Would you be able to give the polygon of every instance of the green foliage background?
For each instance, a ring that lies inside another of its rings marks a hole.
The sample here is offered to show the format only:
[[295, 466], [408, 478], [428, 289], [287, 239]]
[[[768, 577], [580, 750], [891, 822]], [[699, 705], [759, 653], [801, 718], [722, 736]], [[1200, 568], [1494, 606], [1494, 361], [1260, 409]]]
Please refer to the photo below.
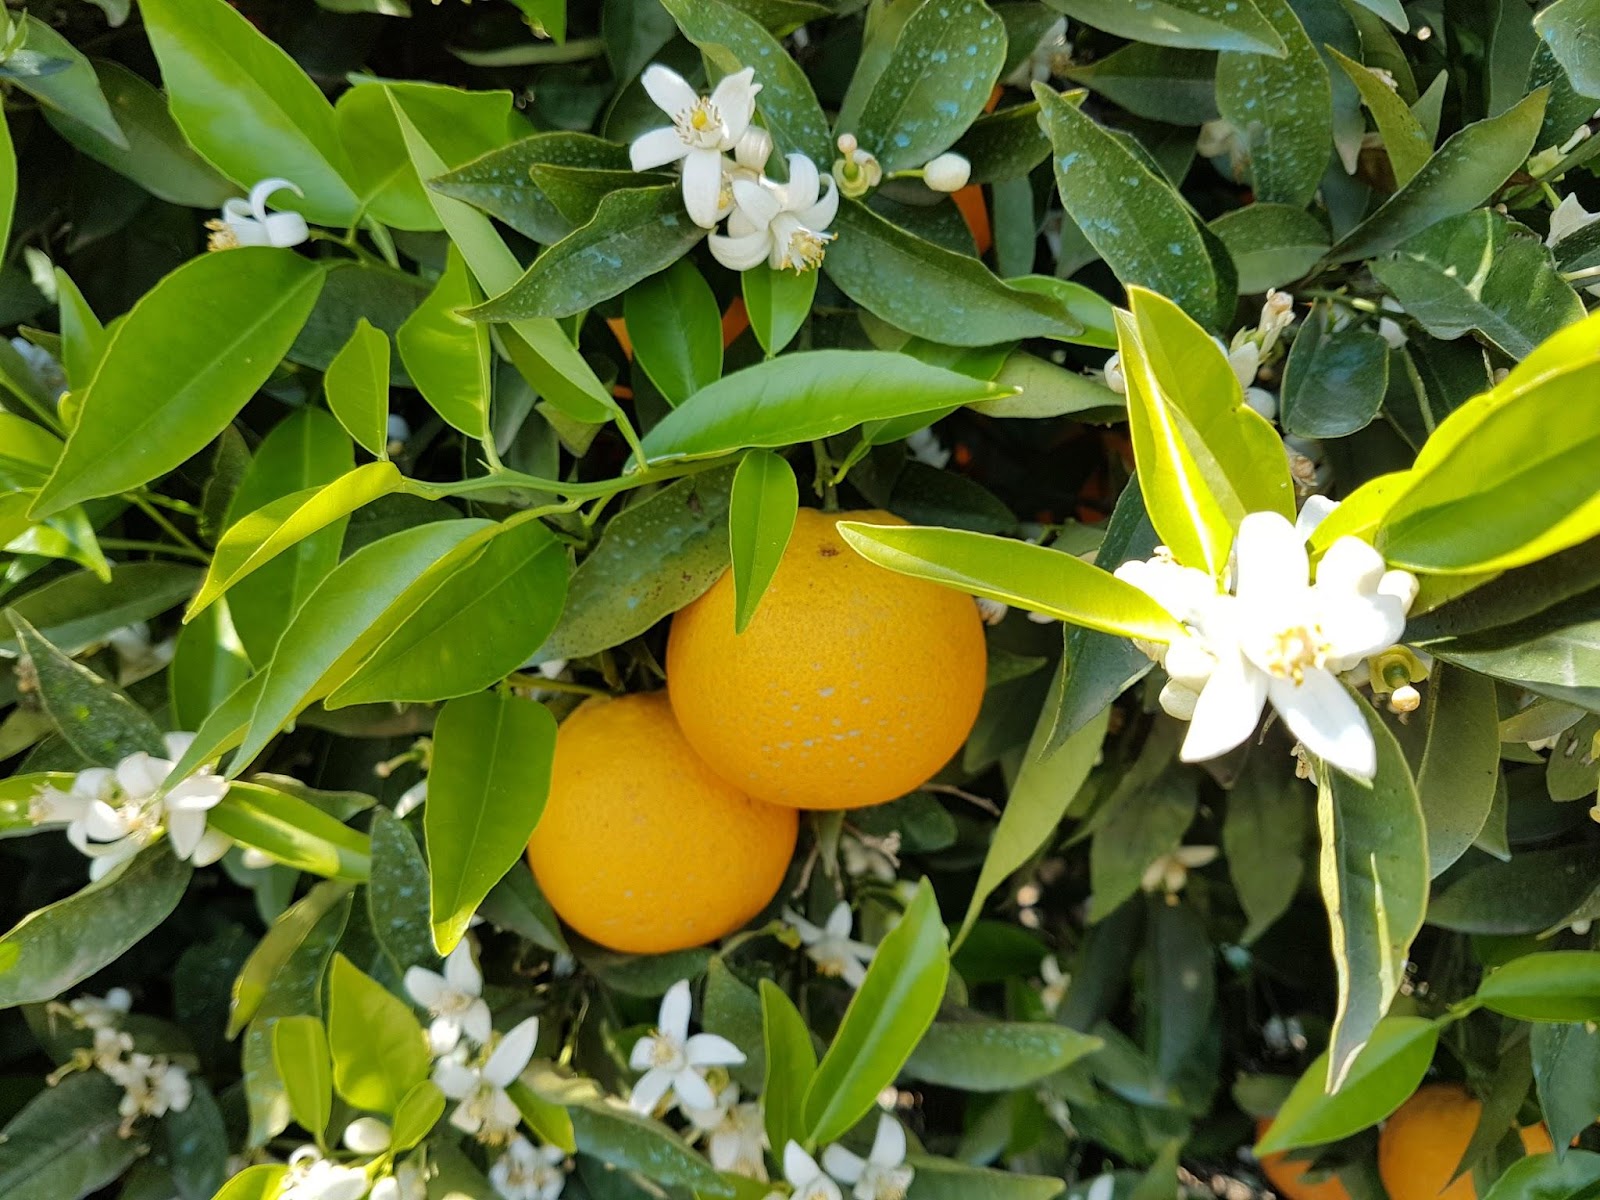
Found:
[[[548, 0], [45, 1], [8, 9], [0, 132], [0, 413], [1, 649], [0, 906], [0, 1192], [7, 1200], [272, 1198], [289, 1150], [375, 1112], [394, 1127], [394, 1151], [346, 1161], [427, 1166], [426, 1196], [490, 1197], [493, 1156], [449, 1124], [404, 979], [473, 933], [497, 1030], [540, 1017], [534, 1061], [510, 1089], [529, 1136], [567, 1152], [565, 1196], [764, 1196], [769, 1188], [713, 1169], [682, 1126], [623, 1111], [628, 1051], [676, 980], [694, 982], [697, 1022], [749, 1056], [733, 1074], [780, 1143], [868, 1145], [885, 1088], [912, 1140], [910, 1200], [1150, 1199], [1262, 1179], [1249, 1154], [1258, 1120], [1361, 1200], [1381, 1200], [1376, 1129], [1426, 1077], [1464, 1083], [1485, 1105], [1460, 1165], [1489, 1198], [1595, 1195], [1600, 1104], [1600, 833], [1593, 819], [1600, 729], [1600, 319], [1588, 315], [1600, 226], [1565, 219], [1599, 199], [1588, 123], [1600, 107], [1594, 0], [1156, 0]], [[888, 508], [915, 528], [850, 536], [869, 558], [1015, 606], [990, 632], [990, 688], [967, 747], [928, 787], [876, 810], [809, 816], [782, 898], [819, 924], [842, 899], [878, 955], [858, 993], [815, 970], [773, 908], [720, 946], [631, 959], [569, 937], [518, 860], [542, 804], [557, 721], [584, 695], [659, 687], [665, 620], [731, 567], [748, 621], [800, 502]], [[1315, 762], [1302, 782], [1281, 724], [1207, 764], [1177, 762], [1182, 729], [1156, 702], [1164, 676], [1128, 640], [1171, 637], [1173, 619], [1106, 573], [1158, 545], [1220, 575], [1247, 512], [1293, 512], [1311, 491], [1344, 501], [1310, 545], [1355, 534], [1421, 581], [1404, 640], [1432, 663], [1414, 712], [1362, 701], [1380, 763], [1370, 788]], [[820, 272], [728, 271], [708, 251], [670, 172], [631, 172], [627, 143], [663, 121], [638, 79], [655, 62], [704, 85], [751, 65], [775, 149], [833, 166], [835, 136], [852, 133], [891, 178], [841, 203]], [[85, 858], [29, 814], [39, 789], [149, 751], [171, 730], [198, 732], [177, 773], [220, 759], [230, 788], [208, 819], [236, 848], [196, 870], [159, 840], [88, 888]], [[64, 1001], [128, 988], [136, 1045], [188, 1070], [195, 1094], [181, 1110], [128, 1123]], [[206, 218], [265, 178], [292, 181], [270, 201], [313, 227], [305, 245], [207, 250]], [[919, 169], [952, 147], [972, 166], [958, 198], [925, 187]], [[1561, 1150], [1525, 1161], [1511, 1126], [1544, 1120]], [[1293, 329], [1266, 335], [1267, 289], [1293, 292]], [[1226, 354], [1258, 347], [1248, 398]]]

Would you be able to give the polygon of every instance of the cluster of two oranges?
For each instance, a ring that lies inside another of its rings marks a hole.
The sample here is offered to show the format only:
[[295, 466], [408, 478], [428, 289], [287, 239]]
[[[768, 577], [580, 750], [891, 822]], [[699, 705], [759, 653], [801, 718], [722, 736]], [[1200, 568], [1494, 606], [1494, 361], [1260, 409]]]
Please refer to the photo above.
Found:
[[725, 574], [705, 595], [675, 615], [667, 644], [667, 691], [587, 702], [564, 721], [558, 735], [549, 799], [529, 845], [528, 860], [548, 901], [569, 925], [594, 942], [627, 953], [659, 953], [704, 944], [742, 926], [769, 905], [785, 877], [796, 844], [799, 809], [853, 809], [893, 800], [927, 782], [962, 746], [976, 719], [985, 686], [986, 653], [982, 622], [971, 597], [876, 567], [850, 549], [836, 530], [840, 520], [902, 524], [886, 512], [829, 514], [803, 508], [777, 571], [745, 631], [735, 634], [733, 579]]

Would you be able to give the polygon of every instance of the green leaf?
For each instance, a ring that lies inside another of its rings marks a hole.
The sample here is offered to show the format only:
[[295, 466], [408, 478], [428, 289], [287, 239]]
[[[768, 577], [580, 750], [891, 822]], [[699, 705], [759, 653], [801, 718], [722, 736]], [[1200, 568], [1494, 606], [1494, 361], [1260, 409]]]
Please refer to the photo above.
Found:
[[424, 814], [430, 869], [430, 908], [435, 946], [442, 955], [454, 950], [476, 909], [492, 887], [519, 861], [543, 810], [549, 783], [556, 731], [555, 720], [544, 706], [506, 693], [481, 693], [451, 701], [441, 712], [435, 727], [433, 765], [429, 777], [429, 801]]
[[1238, 270], [1237, 291], [1244, 296], [1282, 287], [1304, 277], [1327, 252], [1331, 240], [1326, 229], [1318, 219], [1297, 206], [1256, 203], [1227, 212], [1210, 223], [1209, 229], [1222, 241]]
[[292, 1115], [299, 1125], [320, 1139], [331, 1119], [333, 1082], [330, 1053], [325, 1029], [321, 1020], [313, 1015], [283, 1017], [273, 1025], [271, 1037], [274, 1064], [283, 1083]]
[[135, 488], [179, 466], [217, 436], [281, 360], [312, 308], [325, 276], [313, 261], [272, 248], [242, 248], [191, 260], [161, 280], [116, 327], [96, 375], [81, 397], [80, 413], [61, 459], [30, 510], [35, 517], [58, 513], [80, 501]]
[[1251, 0], [1288, 50], [1286, 55], [1230, 51], [1219, 54], [1216, 73], [1216, 98], [1220, 115], [1240, 132], [1247, 146], [1254, 192], [1261, 201], [1303, 207], [1313, 198], [1326, 168], [1333, 129], [1332, 94], [1327, 70], [1318, 51], [1287, 0]]
[[1146, 902], [1148, 915], [1144, 963], [1146, 977], [1150, 1054], [1158, 1082], [1179, 1081], [1198, 1050], [1215, 1035], [1213, 1022], [1216, 1002], [1216, 955], [1205, 919], [1193, 904], [1171, 903], [1167, 897], [1149, 897]]
[[1022, 351], [1011, 353], [994, 380], [996, 386], [1015, 389], [1017, 393], [995, 400], [972, 402], [968, 407], [987, 416], [1014, 418], [1039, 419], [1075, 413], [1111, 413], [1125, 405], [1124, 397], [1088, 377]]
[[537, 654], [538, 661], [588, 657], [642, 634], [657, 622], [700, 596], [722, 575], [729, 565], [728, 513], [734, 468], [730, 466], [681, 479], [627, 508], [610, 521], [595, 548], [572, 576], [562, 617]]
[[1555, 927], [1565, 928], [1577, 908], [1584, 903], [1594, 888], [1593, 875], [1598, 862], [1594, 850], [1586, 845], [1569, 845], [1550, 850], [1520, 850], [1507, 861], [1478, 860], [1474, 866], [1462, 868], [1440, 887], [1427, 911], [1428, 924], [1465, 933], [1501, 935], [1540, 933]]
[[334, 954], [328, 981], [328, 1043], [332, 1058], [333, 1079], [339, 1095], [355, 1107], [392, 1116], [409, 1090], [428, 1078], [432, 1063], [427, 1036], [408, 1005], [356, 968], [343, 954]]
[[489, 328], [459, 315], [479, 300], [462, 255], [452, 245], [445, 270], [426, 299], [397, 331], [396, 342], [404, 368], [431, 407], [450, 425], [473, 439], [482, 439], [487, 433], [491, 382]]
[[774, 270], [766, 266], [758, 266], [740, 275], [742, 293], [754, 335], [768, 357], [775, 356], [786, 348], [803, 326], [810, 313], [819, 277], [816, 271], [798, 273]]
[[1325, 767], [1318, 795], [1318, 813], [1321, 836], [1320, 879], [1324, 902], [1329, 914], [1338, 979], [1338, 1011], [1331, 1038], [1326, 1078], [1328, 1088], [1338, 1088], [1348, 1080], [1352, 1063], [1379, 1024], [1403, 981], [1410, 943], [1420, 929], [1428, 896], [1429, 867], [1425, 825], [1410, 770], [1391, 731], [1368, 705], [1360, 705], [1377, 747], [1377, 774], [1370, 786]]
[[680, 1185], [708, 1195], [731, 1196], [734, 1191], [700, 1154], [689, 1148], [677, 1134], [658, 1122], [637, 1115], [626, 1109], [595, 1101], [576, 1104], [569, 1108], [577, 1150], [623, 1171], [634, 1171], [662, 1186]]
[[1497, 702], [1493, 680], [1456, 667], [1441, 664], [1433, 670], [1427, 689], [1427, 709], [1424, 725], [1425, 742], [1416, 782], [1426, 827], [1431, 875], [1437, 877], [1473, 844], [1487, 819], [1500, 776]]
[[1136, 41], [1090, 63], [1069, 65], [1063, 73], [1065, 77], [1105, 97], [1136, 116], [1173, 124], [1196, 126], [1217, 118], [1215, 78], [1218, 58], [1214, 52], [1173, 48]]
[[192, 145], [225, 175], [244, 188], [271, 176], [291, 179], [304, 193], [303, 200], [286, 191], [278, 194], [274, 203], [301, 212], [318, 224], [349, 225], [355, 218], [359, 202], [350, 184], [351, 168], [336, 130], [333, 109], [321, 91], [292, 58], [222, 0], [150, 0], [140, 6], [147, 35], [158, 60], [174, 118]]
[[126, 696], [42, 638], [13, 608], [6, 613], [36, 679], [39, 699], [64, 739], [87, 761], [98, 766], [114, 766], [123, 758], [142, 751], [158, 756], [165, 755], [161, 732], [149, 716]]
[[1440, 221], [1400, 244], [1392, 256], [1369, 264], [1374, 276], [1431, 335], [1448, 341], [1475, 329], [1514, 359], [1523, 358], [1557, 331], [1584, 318], [1584, 307], [1571, 286], [1558, 275], [1548, 249], [1528, 230], [1491, 209], [1480, 209]]
[[351, 888], [347, 885], [325, 882], [318, 884], [274, 921], [252, 951], [233, 985], [228, 1026], [225, 1035], [231, 1040], [257, 1015], [270, 991], [273, 982], [285, 965], [309, 938], [323, 919], [348, 901]]
[[408, 826], [385, 807], [374, 808], [371, 829], [372, 865], [367, 897], [369, 915], [374, 935], [401, 977], [412, 965], [435, 969], [437, 960], [424, 902], [429, 886], [428, 866]]
[[322, 1015], [324, 979], [330, 959], [346, 926], [351, 904], [348, 886], [322, 884], [289, 912], [303, 918], [288, 925], [282, 938], [274, 937], [287, 921], [289, 913], [270, 929], [266, 941], [274, 941], [271, 954], [254, 953], [244, 970], [271, 965], [271, 975], [263, 981], [256, 975], [252, 985], [264, 986], [255, 1016], [246, 1029], [241, 1057], [250, 1118], [247, 1146], [260, 1146], [285, 1129], [290, 1119], [286, 1095], [272, 1057], [272, 1030], [277, 1020], [290, 1015]]
[[1271, 54], [1284, 53], [1283, 42], [1252, 0], [1234, 3], [1223, 0], [1157, 0], [1132, 6], [1123, 0], [1049, 0], [1050, 6], [1081, 22], [1134, 41], [1196, 49], [1229, 50]]
[[[1384, 516], [1376, 545], [1390, 562], [1415, 569], [1450, 572], [1501, 570], [1526, 564], [1591, 538], [1600, 528], [1600, 504], [1587, 469], [1600, 438], [1600, 423], [1588, 407], [1574, 404], [1600, 381], [1600, 351], [1593, 341], [1600, 317], [1593, 316], [1552, 336], [1496, 387], [1459, 407], [1437, 427], [1404, 480], [1408, 485]], [[1560, 439], [1548, 436], [1555, 427], [1564, 430]]]
[[387, 459], [387, 427], [390, 373], [390, 346], [388, 334], [372, 325], [362, 316], [347, 342], [327, 368], [324, 387], [329, 408], [354, 441], [378, 459]]
[[693, 264], [681, 259], [665, 271], [647, 278], [630, 288], [624, 296], [624, 317], [636, 361], [671, 405], [677, 405], [696, 391], [716, 381], [721, 376], [723, 357], [721, 316], [715, 295]]
[[1378, 414], [1388, 387], [1389, 344], [1374, 330], [1353, 325], [1342, 329], [1332, 329], [1332, 305], [1317, 303], [1295, 336], [1284, 371], [1279, 400], [1280, 420], [1285, 431], [1306, 438], [1343, 438], [1367, 426]]
[[350, 182], [358, 193], [364, 215], [393, 228], [408, 230], [437, 230], [442, 226], [412, 161], [387, 93], [399, 95], [410, 119], [449, 167], [457, 167], [504, 144], [511, 129], [525, 126], [512, 116], [513, 96], [509, 91], [474, 92], [428, 83], [391, 81], [379, 87], [367, 82], [344, 91], [335, 107], [335, 125], [351, 165]]
[[818, 1061], [809, 1028], [789, 997], [770, 979], [761, 979], [759, 987], [765, 1063], [765, 1076], [761, 1092], [763, 1115], [770, 1146], [786, 1146], [790, 1140], [802, 1141], [806, 1134], [805, 1099], [817, 1069]]
[[[529, 351], [519, 362], [519, 371], [530, 371], [530, 381], [548, 403], [572, 419], [586, 422], [607, 421], [618, 411], [614, 400], [554, 318], [511, 321], [510, 331]], [[460, 201], [431, 190], [428, 196], [451, 241], [461, 253], [478, 284], [486, 294], [496, 295], [514, 286], [523, 269], [487, 218]], [[421, 178], [432, 179], [449, 169], [406, 113], [399, 93], [389, 93], [414, 167]]]
[[591, 220], [549, 249], [511, 286], [468, 313], [476, 321], [494, 322], [563, 317], [579, 313], [622, 292], [680, 259], [707, 234], [685, 213], [677, 185], [620, 190], [604, 198]]
[[983, 111], [1006, 58], [1007, 39], [1003, 22], [986, 4], [973, 0], [943, 5], [918, 4], [900, 29], [886, 63], [873, 81], [853, 130], [863, 147], [877, 156], [885, 172], [919, 167], [952, 145]]
[[1524, 162], [1533, 147], [1543, 116], [1547, 91], [1540, 88], [1500, 115], [1468, 125], [1453, 135], [1426, 161], [1413, 178], [1334, 245], [1328, 256], [1331, 262], [1343, 263], [1371, 257], [1391, 249], [1444, 218], [1473, 210], [1495, 193]]
[[403, 1151], [420, 1143], [436, 1126], [446, 1107], [446, 1098], [440, 1088], [430, 1079], [423, 1079], [412, 1086], [402, 1098], [396, 1111], [392, 1127], [392, 1145], [396, 1151]]
[[291, 492], [233, 521], [217, 544], [204, 582], [185, 613], [185, 621], [193, 620], [238, 582], [314, 534], [337, 525], [342, 535], [343, 522], [352, 511], [400, 488], [404, 481], [392, 463], [385, 461], [365, 464], [326, 484]]
[[431, 523], [405, 530], [359, 549], [330, 573], [292, 617], [269, 664], [242, 743], [229, 768], [236, 775], [257, 756], [279, 729], [312, 702], [326, 695], [349, 677], [368, 653], [433, 592], [452, 558], [467, 539], [492, 527], [475, 519]]
[[1595, 1195], [1595, 1184], [1600, 1183], [1600, 1154], [1575, 1149], [1560, 1156], [1545, 1154], [1529, 1156], [1512, 1163], [1484, 1195], [1484, 1200], [1577, 1200]]
[[0, 965], [0, 994], [0, 1009], [52, 1000], [120, 957], [164, 921], [182, 899], [192, 871], [188, 864], [179, 862], [164, 843], [147, 848], [125, 866], [56, 903], [32, 911], [0, 939]]
[[197, 208], [216, 209], [237, 190], [194, 150], [173, 118], [165, 96], [133, 71], [114, 61], [100, 60], [92, 64], [102, 92], [127, 143], [121, 144], [96, 127], [60, 110], [46, 107], [42, 110], [50, 125], [79, 151], [128, 178], [162, 201]]
[[[1050, 144], [1039, 124], [1037, 102], [1013, 105], [979, 117], [955, 144], [954, 151], [968, 159], [970, 166], [969, 184], [1018, 184], [1050, 154]], [[1025, 255], [1029, 267], [1032, 263], [1032, 236], [1036, 231], [1030, 227], [1023, 230], [1029, 248]], [[1027, 197], [1030, 219], [1032, 215], [1032, 189], [1021, 189]], [[1017, 11], [1017, 5], [1005, 5], [1002, 10]], [[1007, 276], [1011, 273], [1001, 266], [1000, 273]]]
[[1534, 28], [1547, 45], [1579, 94], [1589, 96], [1600, 94], [1600, 62], [1596, 56], [1595, 35], [1596, 21], [1600, 16], [1595, 0], [1557, 0], [1534, 16]]
[[260, 784], [235, 782], [220, 802], [208, 814], [208, 824], [244, 846], [260, 850], [281, 864], [331, 878], [364, 883], [370, 874], [370, 840], [313, 805], [293, 795]]
[[489, 152], [427, 182], [427, 187], [440, 195], [470, 204], [537, 242], [548, 245], [564, 238], [575, 226], [531, 178], [532, 167], [556, 166], [583, 172], [586, 180], [615, 182], [621, 172], [629, 170], [628, 148], [585, 133], [555, 131], [536, 134]]
[[777, 453], [757, 449], [743, 456], [734, 478], [729, 501], [730, 556], [735, 588], [735, 633], [742, 633], [759, 606], [760, 600], [779, 565], [790, 538], [798, 508], [798, 486], [791, 465]]
[[1558, 1154], [1565, 1154], [1568, 1144], [1594, 1121], [1595, 1114], [1600, 1112], [1600, 1032], [1583, 1023], [1541, 1023], [1533, 1024], [1530, 1033], [1532, 1067], [1540, 1104]]
[[1038, 1022], [984, 1021], [934, 1023], [928, 1030], [905, 1063], [904, 1074], [922, 1082], [974, 1092], [1000, 1092], [1028, 1086], [1065, 1068], [1102, 1047], [1101, 1040], [1060, 1025]]
[[58, 321], [62, 345], [61, 356], [69, 386], [76, 389], [87, 386], [103, 354], [108, 338], [104, 327], [67, 273], [57, 266], [54, 272], [58, 302]]
[[258, 1164], [246, 1168], [229, 1179], [213, 1200], [272, 1200], [279, 1195], [281, 1185], [288, 1172], [288, 1167], [277, 1164]]
[[1299, 784], [1266, 755], [1252, 754], [1246, 761], [1234, 786], [1229, 790], [1221, 844], [1238, 899], [1249, 921], [1239, 941], [1248, 946], [1263, 934], [1289, 909], [1301, 883], [1309, 810]]
[[556, 243], [579, 227], [593, 220], [603, 200], [615, 191], [665, 184], [672, 177], [661, 172], [636, 173], [629, 169], [608, 170], [537, 162], [527, 167], [530, 178], [542, 197], [556, 210], [564, 224], [559, 234], [546, 240]]
[[1118, 315], [1119, 342], [1139, 484], [1157, 532], [1179, 562], [1221, 578], [1239, 525], [1249, 512], [1272, 511], [1294, 519], [1294, 491], [1281, 441], [1269, 422], [1249, 408], [1230, 365], [1218, 345], [1171, 300], [1140, 287], [1129, 287], [1131, 315]]
[[25, 48], [29, 52], [68, 64], [64, 69], [33, 75], [20, 72], [10, 75], [10, 82], [39, 101], [45, 110], [59, 113], [87, 127], [112, 145], [124, 149], [129, 148], [128, 140], [113, 115], [89, 60], [63, 36], [36, 16], [19, 14], [11, 20], [24, 19], [26, 24]]
[[1267, 1135], [1255, 1146], [1258, 1156], [1336, 1141], [1378, 1123], [1398, 1108], [1413, 1093], [1429, 1068], [1442, 1026], [1417, 1016], [1385, 1017], [1373, 1031], [1365, 1047], [1357, 1053], [1339, 1090], [1329, 1093], [1326, 1088], [1330, 1066], [1328, 1053], [1319, 1056], [1304, 1072], [1281, 1107]]
[[1232, 280], [1223, 288], [1197, 220], [1175, 189], [1111, 134], [1065, 99], [1039, 84], [1034, 92], [1041, 105], [1040, 120], [1053, 145], [1055, 178], [1065, 209], [1123, 284], [1147, 288], [1171, 298], [1194, 318], [1211, 325], [1231, 315], [1236, 303]]
[[[157, 616], [192, 596], [200, 577], [197, 567], [163, 562], [126, 562], [113, 565], [108, 582], [84, 571], [58, 577], [17, 599], [10, 608], [33, 625], [39, 635], [70, 657], [104, 641], [109, 634], [130, 624]], [[0, 653], [15, 654], [19, 645], [13, 637], [0, 641]]]
[[0, 1189], [8, 1200], [80, 1200], [113, 1183], [138, 1157], [141, 1147], [137, 1140], [117, 1136], [122, 1117], [118, 1110], [123, 1090], [102, 1072], [92, 1071], [70, 1074], [56, 1086], [43, 1088], [0, 1131]]
[[1416, 116], [1397, 92], [1373, 70], [1339, 53], [1337, 49], [1329, 47], [1329, 54], [1351, 80], [1374, 118], [1398, 186], [1402, 187], [1412, 179], [1428, 160], [1433, 150], [1432, 141]]
[[1065, 1182], [1061, 1178], [1020, 1174], [1014, 1172], [973, 1167], [953, 1160], [912, 1155], [907, 1160], [916, 1172], [907, 1193], [908, 1200], [1052, 1200], [1064, 1190]]
[[18, 172], [15, 149], [8, 124], [0, 120], [0, 244], [9, 244], [9, 239], [17, 194]]
[[1003, 281], [975, 258], [933, 244], [893, 224], [856, 200], [843, 199], [835, 223], [841, 241], [824, 257], [822, 269], [843, 293], [875, 315], [912, 334], [943, 345], [984, 346], [1035, 336], [1071, 339], [1082, 332], [1082, 324], [1050, 296], [1022, 290]]
[[648, 464], [719, 457], [740, 449], [778, 447], [841, 433], [865, 422], [934, 411], [1004, 394], [993, 383], [925, 364], [905, 355], [878, 351], [820, 350], [801, 352], [749, 366], [701, 390], [662, 419], [642, 440]]
[[715, 80], [753, 65], [763, 89], [757, 98], [757, 110], [775, 140], [776, 154], [803, 153], [819, 165], [832, 162], [834, 151], [827, 122], [807, 76], [778, 40], [755, 19], [722, 0], [661, 0], [685, 37], [700, 49]]
[[872, 962], [807, 1090], [804, 1107], [809, 1143], [826, 1143], [837, 1139], [871, 1110], [879, 1093], [893, 1081], [937, 1013], [950, 969], [947, 935], [932, 888], [924, 879], [900, 921], [878, 946]]
[[162, 1120], [166, 1137], [166, 1147], [171, 1166], [171, 1179], [180, 1200], [212, 1200], [228, 1176], [229, 1133], [216, 1099], [204, 1079], [191, 1079], [191, 1099], [183, 1111], [169, 1111]]
[[859, 554], [883, 567], [1101, 631], [1166, 643], [1179, 635], [1178, 623], [1143, 592], [1074, 556], [1032, 544], [963, 530], [909, 526], [876, 526], [852, 521], [839, 524], [841, 534]]
[[1571, 950], [1526, 955], [1492, 971], [1479, 987], [1476, 998], [1483, 1005], [1495, 1011], [1520, 1020], [1570, 1022], [1600, 1020], [1600, 952]]
[[1100, 754], [1110, 716], [1109, 706], [1071, 733], [1059, 746], [1047, 747], [1036, 732], [998, 825], [992, 835], [976, 885], [954, 942], [957, 948], [964, 944], [990, 895], [1014, 872], [1028, 862], [1056, 832], [1069, 804], [1082, 787]]
[[1146, 871], [1153, 863], [1176, 850], [1194, 819], [1197, 805], [1196, 785], [1191, 774], [1168, 768], [1174, 744], [1166, 740], [1159, 752], [1150, 744], [1105, 802], [1096, 810], [1089, 864], [1093, 902], [1090, 916], [1093, 921], [1103, 920], [1140, 891]]

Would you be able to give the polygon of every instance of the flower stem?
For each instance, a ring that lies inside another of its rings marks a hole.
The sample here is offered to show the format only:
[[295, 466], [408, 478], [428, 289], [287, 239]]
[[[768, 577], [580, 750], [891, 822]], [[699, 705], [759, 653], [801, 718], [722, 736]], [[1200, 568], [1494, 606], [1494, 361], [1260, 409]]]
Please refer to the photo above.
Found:
[[165, 533], [186, 550], [204, 561], [210, 562], [210, 554], [181, 531], [141, 492], [124, 493], [124, 497], [131, 502]]

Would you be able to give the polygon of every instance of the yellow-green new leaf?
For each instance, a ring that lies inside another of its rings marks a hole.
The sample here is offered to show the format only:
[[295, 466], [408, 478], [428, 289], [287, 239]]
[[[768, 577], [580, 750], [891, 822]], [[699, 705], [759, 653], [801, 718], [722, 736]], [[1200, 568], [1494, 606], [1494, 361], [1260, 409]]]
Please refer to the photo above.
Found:
[[208, 814], [208, 824], [241, 845], [261, 851], [279, 863], [317, 875], [354, 882], [365, 882], [370, 875], [371, 847], [369, 838], [303, 799], [260, 784], [234, 782], [222, 800]]
[[1102, 570], [1065, 553], [991, 535], [953, 529], [909, 526], [876, 526], [859, 522], [840, 522], [840, 533], [859, 554], [886, 568], [1107, 633], [1165, 643], [1184, 633], [1180, 624], [1145, 593]]
[[271, 1036], [274, 1063], [283, 1082], [291, 1112], [296, 1122], [320, 1139], [327, 1127], [332, 1112], [332, 1072], [325, 1029], [319, 1017], [308, 1015], [280, 1017], [272, 1027]]
[[324, 389], [330, 409], [355, 442], [379, 459], [387, 459], [387, 428], [390, 370], [390, 347], [388, 335], [361, 317], [349, 339], [330, 364], [324, 378]]
[[1432, 154], [1432, 143], [1421, 123], [1397, 92], [1373, 70], [1351, 59], [1329, 45], [1327, 52], [1349, 77], [1375, 120], [1394, 174], [1397, 188], [1403, 186], [1413, 178]]
[[1600, 313], [1559, 331], [1534, 350], [1500, 384], [1456, 409], [1436, 428], [1405, 477], [1410, 484], [1383, 516], [1377, 546], [1390, 562], [1416, 570], [1446, 573], [1498, 571], [1528, 564], [1600, 534], [1600, 494], [1595, 487], [1594, 463], [1600, 450], [1600, 407], [1592, 401], [1600, 382]]
[[410, 1090], [428, 1077], [431, 1063], [427, 1035], [406, 1003], [355, 967], [343, 954], [334, 954], [328, 980], [328, 1036], [335, 1086], [340, 1096], [355, 1107], [392, 1117]]
[[79, 502], [135, 488], [179, 466], [217, 436], [276, 368], [310, 314], [326, 276], [320, 265], [284, 250], [256, 246], [193, 258], [160, 281], [116, 327], [92, 381], [82, 394], [79, 418], [58, 463], [30, 510], [35, 519], [55, 514]]
[[1282, 443], [1269, 423], [1245, 404], [1243, 391], [1225, 355], [1208, 334], [1171, 301], [1142, 288], [1129, 288], [1131, 314], [1118, 316], [1119, 342], [1139, 484], [1155, 529], [1180, 562], [1221, 578], [1239, 523], [1252, 511], [1273, 511], [1294, 519], [1294, 492]]
[[217, 544], [205, 581], [184, 617], [186, 624], [218, 599], [227, 589], [288, 548], [374, 500], [398, 489], [404, 480], [392, 463], [385, 461], [362, 465], [329, 485], [301, 490], [269, 503], [230, 526]]
[[462, 254], [452, 246], [447, 259], [447, 267], [430, 294], [397, 331], [396, 340], [406, 371], [431, 406], [448, 424], [470, 437], [480, 439], [486, 435], [491, 385], [489, 327], [458, 315], [459, 311], [475, 304], [478, 299]]

